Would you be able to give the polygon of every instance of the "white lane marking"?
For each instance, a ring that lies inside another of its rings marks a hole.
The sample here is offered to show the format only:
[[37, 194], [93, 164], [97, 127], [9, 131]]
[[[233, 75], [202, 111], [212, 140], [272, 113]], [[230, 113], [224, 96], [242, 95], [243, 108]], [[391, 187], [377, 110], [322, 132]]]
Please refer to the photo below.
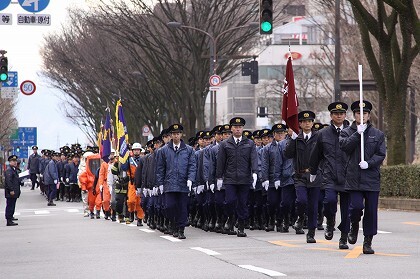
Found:
[[288, 275], [275, 271], [258, 267], [251, 265], [238, 265], [239, 267], [250, 270], [262, 273], [272, 277], [285, 276], [287, 276]]
[[218, 255], [219, 255], [221, 254], [217, 252], [212, 250], [200, 247], [190, 247], [190, 249], [199, 251], [211, 256]]
[[156, 231], [149, 229], [139, 229], [139, 230], [144, 232], [147, 233], [153, 233]]
[[67, 209], [66, 211], [70, 213], [77, 213], [80, 211], [77, 209]]
[[172, 236], [160, 236], [160, 237], [170, 241], [173, 242], [181, 242], [183, 241], [177, 238], [175, 238]]
[[14, 215], [19, 216], [22, 214], [19, 212], [15, 212]]
[[37, 210], [33, 212], [36, 214], [34, 215], [49, 214], [50, 214], [50, 211], [46, 210]]
[[389, 234], [393, 232], [382, 231], [378, 230], [377, 233], [380, 234]]
[[132, 223], [128, 224], [127, 226], [133, 227], [137, 227], [137, 225]]

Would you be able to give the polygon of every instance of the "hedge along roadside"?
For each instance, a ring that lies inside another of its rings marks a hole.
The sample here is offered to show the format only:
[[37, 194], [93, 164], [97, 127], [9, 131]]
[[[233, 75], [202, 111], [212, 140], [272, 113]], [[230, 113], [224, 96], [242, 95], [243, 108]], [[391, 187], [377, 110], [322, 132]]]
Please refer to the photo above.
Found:
[[420, 165], [398, 165], [394, 166], [381, 166], [381, 191], [380, 193], [381, 197], [403, 197], [407, 198], [420, 199]]

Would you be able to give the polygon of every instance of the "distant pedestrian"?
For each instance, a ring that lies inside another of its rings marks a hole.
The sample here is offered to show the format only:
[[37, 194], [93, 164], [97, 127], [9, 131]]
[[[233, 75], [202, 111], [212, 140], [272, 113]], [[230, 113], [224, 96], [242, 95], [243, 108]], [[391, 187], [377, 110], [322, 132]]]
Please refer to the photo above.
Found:
[[19, 224], [12, 222], [18, 220], [13, 217], [15, 210], [16, 202], [19, 197], [21, 192], [20, 187], [20, 183], [17, 168], [17, 155], [13, 155], [8, 157], [9, 165], [5, 173], [5, 194], [6, 202], [5, 217], [7, 221], [7, 226], [15, 226]]
[[39, 170], [39, 165], [41, 157], [37, 152], [38, 151], [38, 147], [36, 146], [32, 146], [33, 154], [30, 155], [28, 161], [27, 169], [29, 170], [30, 177], [31, 183], [32, 181], [32, 186], [31, 190], [33, 190], [35, 189], [35, 185], [39, 186], [39, 177], [38, 177], [40, 173]]

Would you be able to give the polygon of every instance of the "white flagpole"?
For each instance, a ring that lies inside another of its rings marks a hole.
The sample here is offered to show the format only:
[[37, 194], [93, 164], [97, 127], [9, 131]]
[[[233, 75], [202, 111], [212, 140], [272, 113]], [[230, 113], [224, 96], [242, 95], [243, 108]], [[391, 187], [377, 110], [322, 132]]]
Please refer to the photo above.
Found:
[[[360, 101], [359, 105], [360, 109], [360, 123], [363, 124], [363, 84], [362, 86], [363, 78], [363, 74], [362, 65], [359, 64], [358, 67], [359, 86], [360, 96]], [[362, 133], [361, 136], [361, 161], [364, 161], [364, 133]]]

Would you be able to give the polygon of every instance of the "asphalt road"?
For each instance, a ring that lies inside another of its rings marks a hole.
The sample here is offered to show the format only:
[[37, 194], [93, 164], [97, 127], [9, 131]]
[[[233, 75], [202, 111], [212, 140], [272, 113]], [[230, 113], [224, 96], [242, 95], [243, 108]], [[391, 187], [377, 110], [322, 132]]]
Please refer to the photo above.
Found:
[[[0, 278], [197, 278], [263, 278], [274, 277], [307, 278], [420, 278], [420, 212], [379, 211], [379, 234], [374, 237], [373, 244], [376, 255], [364, 255], [360, 252], [363, 237], [360, 231], [358, 243], [351, 245], [349, 250], [338, 250], [339, 233], [335, 234], [332, 241], [326, 241], [323, 236], [323, 231], [316, 231], [317, 244], [307, 244], [305, 235], [296, 235], [292, 229], [290, 233], [283, 234], [275, 232], [247, 231], [248, 238], [241, 238], [202, 231], [194, 228], [186, 228], [187, 239], [181, 241], [164, 235], [158, 231], [148, 230], [147, 226], [140, 227], [116, 223], [102, 219], [94, 220], [83, 217], [81, 203], [57, 202], [57, 207], [47, 207], [45, 199], [37, 191], [31, 191], [25, 187], [17, 205], [16, 215], [19, 225], [14, 227], [5, 227], [5, 220], [0, 223]], [[0, 215], [4, 216], [5, 198], [0, 200]]]

